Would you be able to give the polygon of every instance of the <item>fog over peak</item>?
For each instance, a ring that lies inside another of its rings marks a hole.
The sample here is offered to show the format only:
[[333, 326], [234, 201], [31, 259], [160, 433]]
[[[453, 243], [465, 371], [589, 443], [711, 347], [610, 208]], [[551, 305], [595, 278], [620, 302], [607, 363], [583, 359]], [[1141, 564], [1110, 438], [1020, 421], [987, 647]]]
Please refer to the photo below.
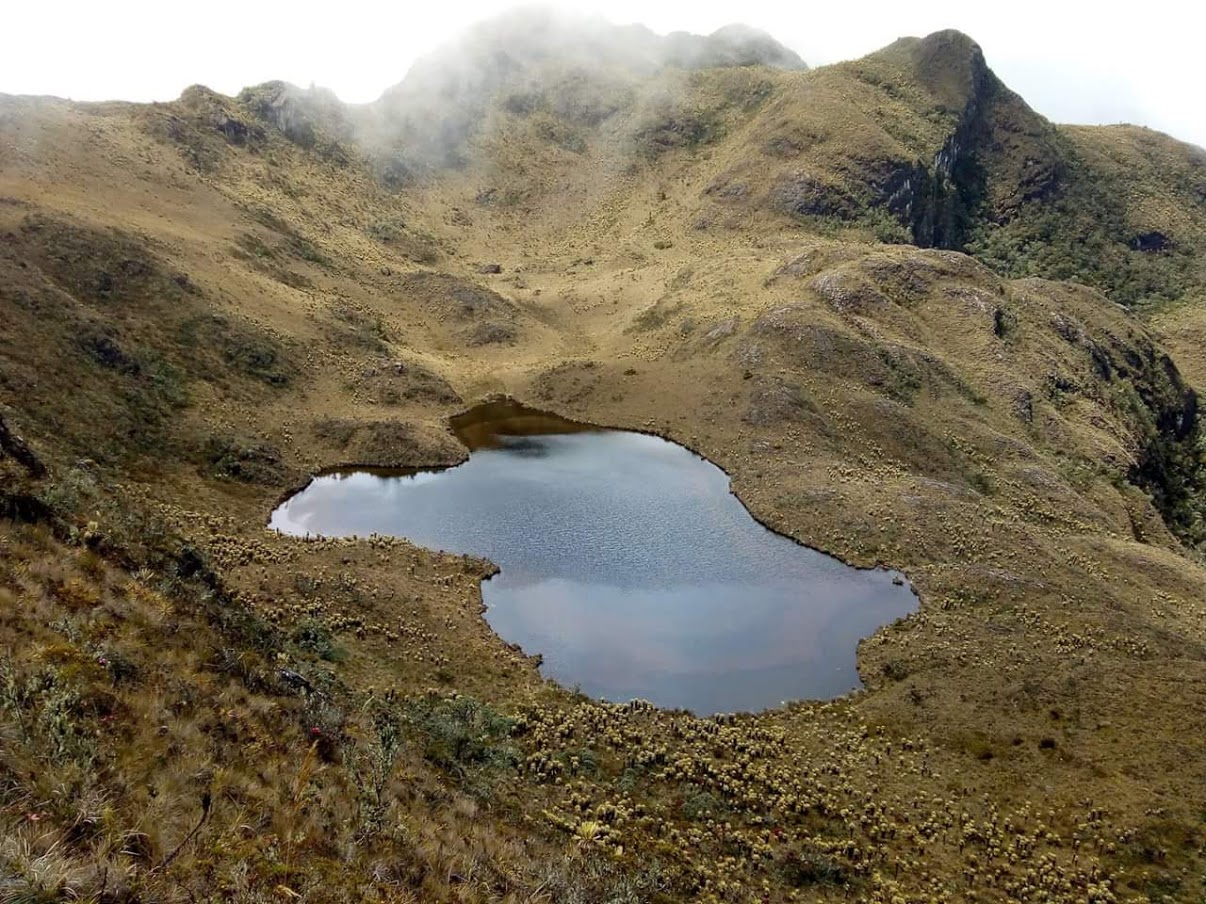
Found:
[[807, 69], [801, 57], [766, 32], [741, 23], [730, 23], [705, 36], [681, 30], [662, 36], [640, 23], [616, 24], [601, 16], [546, 6], [528, 6], [510, 10], [468, 27], [460, 36], [417, 60], [401, 84], [387, 90], [386, 95], [408, 83], [450, 82], [467, 69], [494, 72], [495, 78], [522, 66], [535, 66], [554, 61], [582, 67], [616, 66], [647, 72], [669, 65], [690, 69], [723, 66], [765, 65], [785, 69]]
[[543, 6], [517, 8], [471, 26], [457, 37], [416, 61], [401, 81], [386, 90], [379, 99], [356, 112], [359, 134], [366, 146], [394, 159], [405, 172], [432, 166], [458, 165], [467, 142], [495, 108], [520, 116], [540, 109], [591, 129], [623, 109], [631, 111], [666, 100], [667, 92], [675, 93], [658, 74], [720, 68], [763, 66], [786, 70], [807, 70], [804, 60], [764, 31], [734, 22], [703, 36], [679, 30], [662, 36], [641, 24], [617, 25], [599, 16]]
[[[363, 0], [350, 0], [318, 11], [303, 5], [212, 0], [203, 11], [132, 0], [97, 3], [69, 2], [65, 4], [15, 4], [4, 13], [9, 33], [22, 36], [0, 55], [0, 93], [56, 95], [81, 100], [171, 101], [189, 84], [203, 83], [231, 96], [246, 86], [275, 80], [328, 86], [344, 101], [365, 104], [402, 78], [412, 64], [511, 6], [506, 0], [462, 0], [443, 4], [383, 6]], [[1178, 0], [1161, 7], [1160, 15], [1139, 15], [1130, 7], [1104, 8], [1087, 17], [1079, 7], [1027, 0], [1008, 5], [941, 2], [920, 6], [883, 2], [798, 8], [773, 0], [702, 0], [653, 4], [614, 0], [604, 6], [586, 0], [553, 0], [557, 14], [592, 23], [644, 23], [627, 29], [635, 44], [648, 46], [650, 33], [674, 44], [677, 32], [725, 38], [728, 22], [743, 21], [813, 67], [864, 56], [904, 35], [921, 35], [956, 27], [980, 43], [994, 71], [1042, 113], [1055, 121], [1085, 124], [1131, 122], [1166, 131], [1180, 139], [1206, 145], [1206, 108], [1198, 100], [1196, 8]]]

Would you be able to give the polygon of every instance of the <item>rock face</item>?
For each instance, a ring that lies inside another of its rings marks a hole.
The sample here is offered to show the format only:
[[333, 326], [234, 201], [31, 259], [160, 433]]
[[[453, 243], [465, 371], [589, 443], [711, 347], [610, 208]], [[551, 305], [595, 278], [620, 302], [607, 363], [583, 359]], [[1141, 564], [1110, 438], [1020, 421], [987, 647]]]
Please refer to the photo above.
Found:
[[[980, 47], [967, 36], [955, 31], [942, 31], [921, 39], [906, 39], [894, 46], [910, 60], [913, 78], [932, 93], [940, 109], [958, 113], [957, 123], [933, 158], [896, 171], [883, 186], [883, 202], [909, 230], [914, 245], [962, 250], [977, 218], [1006, 219], [1019, 201], [1048, 196], [1057, 189], [1063, 167], [1050, 126], [1002, 83], [988, 67]], [[1023, 157], [1024, 173], [1019, 168], [1018, 156]]]
[[1150, 253], [1158, 253], [1170, 250], [1173, 246], [1173, 242], [1166, 235], [1159, 231], [1150, 231], [1133, 236], [1129, 243], [1132, 250]]
[[30, 477], [37, 479], [44, 477], [47, 472], [46, 468], [21, 437], [12, 432], [3, 417], [0, 415], [0, 457], [9, 457], [25, 468]]
[[992, 134], [987, 114], [997, 94], [1003, 87], [986, 65], [980, 47], [959, 33], [943, 32], [925, 39], [918, 47], [916, 55], [919, 72], [928, 74], [941, 68], [940, 60], [957, 64], [955, 77], [966, 94], [957, 126], [933, 159], [931, 167], [918, 172], [920, 190], [915, 193], [916, 203], [909, 205], [909, 223], [915, 243], [921, 246], [957, 249], [962, 247], [969, 221], [984, 195], [987, 174], [979, 153]]

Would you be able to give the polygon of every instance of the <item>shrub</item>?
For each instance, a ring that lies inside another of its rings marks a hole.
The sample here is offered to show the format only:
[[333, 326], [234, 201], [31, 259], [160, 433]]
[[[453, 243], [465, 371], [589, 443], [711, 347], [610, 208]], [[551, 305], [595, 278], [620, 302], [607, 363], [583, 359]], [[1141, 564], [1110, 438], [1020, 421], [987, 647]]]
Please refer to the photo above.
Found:
[[279, 450], [268, 444], [252, 442], [229, 436], [211, 436], [203, 444], [201, 454], [210, 474], [216, 477], [254, 484], [275, 485], [284, 481], [285, 468], [281, 460]]
[[728, 810], [722, 801], [709, 792], [705, 791], [698, 791], [691, 794], [684, 799], [681, 809], [683, 817], [691, 821], [723, 815]]
[[93, 734], [82, 727], [83, 707], [78, 693], [66, 684], [56, 670], [50, 667], [29, 675], [21, 673], [11, 660], [0, 660], [0, 711], [16, 722], [19, 732], [26, 743], [37, 741], [42, 748], [49, 750], [51, 762], [58, 763], [72, 761], [85, 765], [91, 764], [94, 755]]
[[291, 638], [299, 648], [311, 653], [328, 662], [343, 662], [349, 657], [345, 649], [336, 645], [332, 634], [328, 627], [320, 622], [313, 620], [306, 620], [299, 624], [294, 630]]
[[850, 878], [846, 868], [833, 859], [815, 850], [806, 849], [801, 851], [791, 851], [785, 856], [780, 865], [780, 871], [784, 880], [788, 885], [798, 888], [809, 886], [843, 886], [849, 884]]
[[471, 697], [458, 696], [450, 698], [424, 698], [410, 703], [407, 713], [407, 721], [416, 730], [425, 758], [441, 768], [464, 778], [473, 770], [493, 770], [514, 767], [518, 761], [517, 750], [507, 742], [514, 730], [514, 721]]

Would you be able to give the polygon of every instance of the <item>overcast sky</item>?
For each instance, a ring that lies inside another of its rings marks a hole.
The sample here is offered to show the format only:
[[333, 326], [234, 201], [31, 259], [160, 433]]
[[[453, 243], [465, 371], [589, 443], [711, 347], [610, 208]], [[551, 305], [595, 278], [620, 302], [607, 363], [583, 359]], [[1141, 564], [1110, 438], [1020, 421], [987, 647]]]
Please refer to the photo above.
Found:
[[[188, 2], [129, 0], [3, 0], [4, 49], [0, 56], [0, 92], [59, 95], [79, 99], [171, 100], [187, 85], [200, 82], [227, 94], [271, 78], [329, 87], [347, 102], [370, 101], [402, 78], [413, 59], [453, 37], [462, 28], [516, 4], [496, 0], [427, 0], [421, 3], [348, 0], [318, 4], [223, 0]], [[574, 2], [561, 0], [550, 5], [600, 13], [616, 23], [642, 22], [660, 33], [679, 29], [704, 33], [736, 20], [767, 30], [814, 66], [860, 56], [905, 35], [921, 35], [950, 26], [965, 31], [980, 43], [992, 68], [1039, 111], [1060, 122], [1095, 123], [1135, 122], [1206, 147], [1206, 109], [1200, 63], [1206, 12], [1187, 0], [1156, 3], [1069, 3], [1062, 0], [1017, 0], [1011, 3], [982, 3], [971, 0], [806, 2], [783, 0], [730, 0]]]

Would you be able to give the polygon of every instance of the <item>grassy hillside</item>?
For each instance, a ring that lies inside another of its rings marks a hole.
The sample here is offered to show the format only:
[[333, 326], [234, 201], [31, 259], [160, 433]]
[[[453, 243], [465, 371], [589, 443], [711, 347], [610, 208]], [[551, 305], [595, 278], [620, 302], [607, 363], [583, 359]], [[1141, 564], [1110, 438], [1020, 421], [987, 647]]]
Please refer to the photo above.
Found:
[[[899, 42], [861, 61], [806, 72], [759, 38], [756, 59], [693, 57], [617, 58], [596, 34], [595, 59], [514, 53], [501, 81], [455, 80], [428, 131], [416, 131], [405, 84], [368, 109], [272, 83], [227, 98], [197, 86], [173, 103], [146, 106], [0, 98], [0, 899], [13, 900], [749, 901], [1198, 901], [1206, 890], [1206, 754], [1202, 434], [1191, 384], [1201, 380], [1199, 152], [1139, 129], [1068, 129], [1043, 122], [991, 74], [972, 41], [945, 33]], [[595, 702], [541, 679], [535, 660], [501, 642], [481, 617], [480, 582], [492, 566], [383, 539], [302, 542], [263, 529], [273, 505], [314, 470], [334, 464], [441, 465], [464, 459], [447, 417], [497, 392], [589, 422], [656, 432], [689, 446], [726, 469], [741, 500], [768, 526], [855, 564], [901, 567], [920, 592], [920, 611], [862, 641], [858, 664], [866, 689], [833, 702], [801, 701], [764, 714], [713, 718]]]

